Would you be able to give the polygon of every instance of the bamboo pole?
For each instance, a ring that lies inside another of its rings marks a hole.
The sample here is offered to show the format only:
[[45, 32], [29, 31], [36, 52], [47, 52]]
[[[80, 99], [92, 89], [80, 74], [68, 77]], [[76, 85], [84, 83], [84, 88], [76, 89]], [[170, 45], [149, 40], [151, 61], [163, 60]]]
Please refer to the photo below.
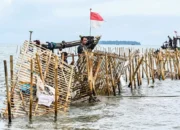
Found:
[[129, 87], [133, 88], [132, 87], [132, 65], [131, 56], [131, 52], [129, 48], [129, 69], [130, 67], [129, 73], [129, 77], [130, 83]]
[[172, 69], [172, 61], [170, 56], [170, 52], [169, 54], [169, 58], [168, 56], [170, 66], [171, 76], [172, 81], [173, 80], [173, 76]]
[[[132, 74], [133, 76], [135, 71], [134, 70], [134, 57], [132, 60]], [[133, 85], [136, 90], [136, 85], [135, 78], [134, 78], [131, 80], [135, 83], [132, 83], [132, 87]]]
[[149, 65], [149, 76], [152, 77], [151, 73], [152, 75], [151, 70], [152, 66], [151, 68], [150, 55], [150, 51], [151, 51], [150, 49], [148, 53], [148, 57], [147, 61]]
[[47, 74], [49, 70], [49, 66], [51, 59], [52, 52], [49, 53], [49, 58], [47, 58], [46, 64], [46, 68], [44, 74], [44, 79], [45, 79]]
[[106, 85], [108, 93], [108, 97], [110, 94], [109, 84], [109, 80], [108, 67], [108, 57], [106, 53], [105, 58], [105, 62], [106, 76]]
[[110, 71], [111, 75], [112, 85], [114, 96], [116, 96], [115, 85], [115, 84], [113, 76], [112, 65], [110, 63]]
[[55, 56], [55, 69], [54, 67], [55, 71], [55, 82], [54, 80], [55, 84], [55, 122], [57, 119], [57, 110], [58, 106], [57, 105], [58, 101], [57, 96], [58, 98], [58, 58], [59, 57]]
[[[136, 74], [144, 58], [145, 57], [142, 57], [137, 66], [132, 76], [132, 80], [134, 80]], [[127, 86], [130, 86], [130, 82], [129, 85]]]
[[32, 118], [32, 111], [33, 97], [33, 59], [31, 59], [31, 69], [30, 67], [31, 72], [30, 83], [30, 105], [29, 108], [30, 106], [29, 111], [29, 119], [31, 122]]
[[177, 80], [177, 67], [176, 69], [177, 65], [176, 67], [176, 61], [174, 56], [172, 57], [173, 61], [174, 69], [175, 77]]
[[89, 53], [91, 57], [89, 59], [89, 84], [94, 96], [96, 96], [95, 87], [94, 89], [93, 82], [93, 53]]
[[154, 83], [155, 82], [154, 77], [154, 64], [152, 54], [150, 57], [151, 68], [153, 69], [151, 69], [152, 77], [152, 82]]
[[178, 71], [178, 77], [180, 80], [180, 67], [178, 54], [178, 49], [176, 47], [176, 60]]
[[[126, 83], [128, 79], [127, 73], [127, 69], [125, 69], [125, 73]], [[124, 53], [124, 59], [126, 56], [125, 51]]]
[[148, 80], [147, 79], [148, 82], [148, 86], [149, 84], [149, 76], [148, 72], [147, 63], [148, 60], [147, 51], [145, 57], [146, 63], [145, 61], [146, 72], [146, 76]]
[[8, 82], [8, 78], [7, 65], [6, 60], [4, 60], [4, 67], [5, 79], [6, 87], [7, 101], [8, 115], [9, 123], [11, 123], [11, 105], [10, 100], [9, 89]]
[[42, 72], [41, 64], [38, 53], [36, 53], [36, 58], [38, 66], [38, 68], [40, 73], [40, 77], [43, 83], [44, 83], [43, 73]]
[[165, 80], [164, 73], [163, 60], [163, 58], [160, 52], [159, 54], [160, 66], [161, 75], [163, 80]]
[[91, 76], [90, 67], [90, 61], [91, 59], [89, 57], [89, 52], [85, 51], [86, 59], [86, 66], [88, 78], [88, 83], [90, 90], [90, 95], [88, 96], [92, 97], [92, 91], [93, 93], [92, 86], [91, 84], [92, 84], [90, 80], [90, 74]]
[[[143, 71], [141, 67], [139, 69], [139, 73], [138, 75], [139, 79], [138, 77], [140, 85], [142, 85], [142, 80], [141, 73], [141, 69]], [[137, 62], [141, 61], [140, 60], [139, 57], [138, 55]], [[142, 62], [140, 66], [142, 66], [143, 62]]]
[[15, 104], [14, 103], [13, 95], [14, 91], [13, 89], [14, 87], [13, 74], [14, 74], [13, 71], [13, 55], [11, 55], [10, 58], [10, 67], [11, 81], [11, 92], [10, 97], [11, 105]]
[[[137, 77], [137, 82], [138, 86], [140, 86], [140, 82], [139, 75], [140, 74], [138, 70], [137, 75], [136, 79]], [[139, 62], [137, 58], [135, 58], [135, 66], [139, 65], [138, 64], [137, 62]], [[139, 69], [140, 71], [140, 68]]]
[[155, 61], [156, 63], [156, 69], [158, 76], [159, 81], [161, 79], [160, 72], [160, 68], [159, 55], [159, 51], [158, 54], [157, 53]]
[[11, 54], [10, 59], [10, 67], [11, 79], [11, 89], [12, 89], [14, 85], [13, 78], [13, 56]]

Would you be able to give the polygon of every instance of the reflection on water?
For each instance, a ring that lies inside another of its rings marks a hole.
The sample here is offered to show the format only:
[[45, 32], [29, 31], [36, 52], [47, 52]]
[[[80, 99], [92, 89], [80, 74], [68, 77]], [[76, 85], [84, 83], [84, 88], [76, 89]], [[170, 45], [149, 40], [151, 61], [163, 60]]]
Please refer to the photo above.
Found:
[[[13, 119], [12, 125], [8, 125], [7, 120], [0, 120], [0, 129], [8, 129], [8, 128], [13, 130], [18, 129], [58, 129], [69, 130], [73, 129], [77, 130], [100, 129], [163, 129], [180, 129], [180, 122], [179, 124], [180, 116], [180, 96], [180, 85], [179, 87], [180, 81], [172, 81], [168, 79], [163, 81], [156, 80], [153, 88], [147, 85], [147, 81], [145, 78], [142, 86], [133, 91], [132, 91], [126, 86], [124, 87], [120, 96], [102, 97], [98, 98], [102, 101], [97, 103], [93, 104], [84, 103], [74, 104], [73, 103], [68, 113], [64, 114], [59, 114], [57, 122], [54, 122], [54, 113], [39, 117], [33, 117], [32, 123], [29, 123], [28, 117], [24, 118]], [[13, 47], [9, 46], [7, 53], [7, 48], [3, 47], [0, 57], [1, 61], [0, 64], [0, 108], [4, 105], [2, 105], [4, 98], [5, 93], [4, 80], [3, 59], [8, 60], [9, 54], [15, 54], [16, 46]], [[175, 97], [167, 97], [169, 96], [177, 96]], [[137, 96], [135, 97], [129, 97], [131, 96]]]

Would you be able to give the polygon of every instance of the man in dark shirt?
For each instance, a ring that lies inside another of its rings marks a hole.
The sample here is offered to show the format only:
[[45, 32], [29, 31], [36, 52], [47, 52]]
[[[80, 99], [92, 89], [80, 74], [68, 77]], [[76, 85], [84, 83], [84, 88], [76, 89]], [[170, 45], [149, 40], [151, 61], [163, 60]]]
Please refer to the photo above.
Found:
[[81, 37], [81, 45], [79, 45], [77, 49], [78, 53], [79, 56], [81, 54], [85, 51], [83, 50], [87, 50], [86, 44], [87, 42], [87, 38], [85, 37]]
[[169, 46], [172, 47], [172, 43], [173, 41], [170, 36], [168, 36], [169, 40]]

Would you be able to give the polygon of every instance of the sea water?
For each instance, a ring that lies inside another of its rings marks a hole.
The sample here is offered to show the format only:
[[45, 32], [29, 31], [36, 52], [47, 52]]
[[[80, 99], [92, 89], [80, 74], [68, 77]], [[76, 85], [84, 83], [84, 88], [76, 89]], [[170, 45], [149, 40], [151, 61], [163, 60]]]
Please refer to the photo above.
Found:
[[[96, 129], [109, 130], [117, 130], [126, 129], [130, 130], [143, 129], [162, 130], [171, 129], [180, 130], [180, 81], [167, 79], [163, 81], [156, 80], [153, 88], [147, 85], [147, 80], [143, 78], [143, 85], [132, 91], [127, 87], [127, 85], [123, 87], [121, 95], [106, 97], [108, 96], [101, 96], [98, 98], [102, 101], [94, 104], [84, 103], [73, 104], [70, 108], [69, 112], [65, 114], [59, 114], [57, 122], [54, 122], [54, 114], [51, 114], [39, 117], [33, 117], [33, 122], [29, 124], [28, 117], [20, 118], [13, 119], [11, 125], [9, 125], [7, 120], [0, 119], [0, 129], [10, 129], [14, 130], [25, 129], [58, 129], [69, 130], [73, 129], [78, 130]], [[4, 74], [4, 69], [3, 60], [7, 60], [9, 68], [9, 56], [14, 54], [14, 59], [20, 51], [17, 49], [17, 45], [0, 45], [0, 108], [4, 107], [3, 103], [5, 99], [5, 95]], [[140, 49], [141, 48], [156, 48], [159, 46], [123, 46], [107, 45], [103, 45], [104, 48], [111, 47], [132, 47]]]

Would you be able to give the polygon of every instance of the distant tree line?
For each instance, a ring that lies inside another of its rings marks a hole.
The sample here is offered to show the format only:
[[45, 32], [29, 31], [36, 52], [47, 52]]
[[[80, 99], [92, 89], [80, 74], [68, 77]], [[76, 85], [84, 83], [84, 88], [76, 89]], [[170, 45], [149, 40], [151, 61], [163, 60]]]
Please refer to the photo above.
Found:
[[121, 45], [141, 45], [140, 42], [134, 41], [101, 41], [98, 43], [103, 44], [108, 44]]

